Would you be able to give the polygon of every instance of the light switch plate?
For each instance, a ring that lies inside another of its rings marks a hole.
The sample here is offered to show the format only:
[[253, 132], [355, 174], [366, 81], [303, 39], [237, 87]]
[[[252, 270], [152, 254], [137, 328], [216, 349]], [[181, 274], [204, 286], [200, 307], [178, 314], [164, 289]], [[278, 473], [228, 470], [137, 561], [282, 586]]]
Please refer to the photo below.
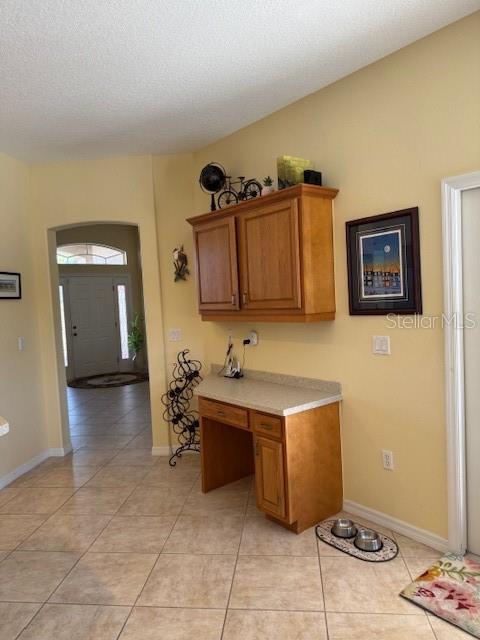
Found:
[[17, 338], [18, 350], [19, 351], [24, 351], [25, 347], [25, 338], [22, 336], [21, 336]]
[[390, 344], [390, 336], [372, 336], [372, 353], [379, 355], [391, 355]]
[[170, 342], [181, 341], [182, 339], [182, 331], [179, 327], [174, 329], [170, 329], [168, 332], [168, 339]]
[[394, 463], [393, 452], [389, 450], [382, 450], [382, 454], [383, 468], [386, 470], [393, 471], [394, 469]]

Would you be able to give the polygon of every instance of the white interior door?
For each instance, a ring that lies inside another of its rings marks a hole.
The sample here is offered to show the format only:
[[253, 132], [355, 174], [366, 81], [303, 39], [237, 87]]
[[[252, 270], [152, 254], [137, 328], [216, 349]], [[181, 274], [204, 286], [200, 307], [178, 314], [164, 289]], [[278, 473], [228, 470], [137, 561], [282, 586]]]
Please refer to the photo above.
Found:
[[477, 325], [473, 328], [469, 328], [467, 317], [464, 323], [465, 393], [467, 491], [467, 550], [480, 556], [480, 362], [480, 253], [478, 246], [480, 235], [480, 189], [473, 189], [463, 192], [462, 197], [463, 280], [463, 296], [464, 314], [473, 314]]
[[117, 371], [119, 352], [115, 291], [112, 277], [81, 276], [69, 278], [69, 297], [73, 360], [73, 365], [76, 378]]

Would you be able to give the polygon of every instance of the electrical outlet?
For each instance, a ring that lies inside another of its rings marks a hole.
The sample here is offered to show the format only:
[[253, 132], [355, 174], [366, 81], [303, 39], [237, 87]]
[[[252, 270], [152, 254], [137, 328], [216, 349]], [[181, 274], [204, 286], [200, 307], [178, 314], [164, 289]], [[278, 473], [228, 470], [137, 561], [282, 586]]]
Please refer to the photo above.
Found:
[[256, 346], [258, 343], [258, 333], [254, 330], [253, 330], [249, 332], [246, 338], [248, 340], [250, 340], [249, 345], [252, 346]]
[[394, 463], [393, 452], [388, 450], [382, 450], [382, 455], [383, 465], [383, 469], [393, 471], [394, 469]]
[[174, 329], [170, 329], [168, 333], [168, 339], [170, 342], [181, 341], [182, 339], [182, 330], [178, 328]]
[[390, 344], [390, 336], [372, 336], [372, 353], [380, 355], [391, 355]]

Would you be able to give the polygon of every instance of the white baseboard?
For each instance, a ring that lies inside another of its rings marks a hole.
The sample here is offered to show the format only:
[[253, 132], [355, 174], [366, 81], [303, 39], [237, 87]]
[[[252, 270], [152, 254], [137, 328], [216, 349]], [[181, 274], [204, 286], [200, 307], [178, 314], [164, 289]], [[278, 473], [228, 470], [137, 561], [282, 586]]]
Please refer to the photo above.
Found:
[[172, 454], [171, 450], [169, 446], [163, 446], [159, 447], [152, 447], [152, 455], [155, 456], [169, 456]]
[[443, 552], [448, 551], [448, 541], [444, 538], [426, 530], [413, 526], [406, 522], [349, 500], [344, 500], [343, 506], [344, 510], [353, 515], [360, 517], [387, 528], [393, 531], [406, 536], [418, 542], [426, 545], [436, 550]]
[[62, 457], [69, 454], [72, 450], [71, 446], [64, 448], [54, 448], [48, 449], [35, 456], [23, 464], [19, 466], [4, 476], [0, 478], [0, 490], [7, 486], [21, 476], [34, 468], [50, 457]]
[[47, 457], [62, 457], [67, 455], [71, 453], [73, 450], [71, 445], [68, 446], [63, 448], [52, 448], [48, 450], [47, 451]]

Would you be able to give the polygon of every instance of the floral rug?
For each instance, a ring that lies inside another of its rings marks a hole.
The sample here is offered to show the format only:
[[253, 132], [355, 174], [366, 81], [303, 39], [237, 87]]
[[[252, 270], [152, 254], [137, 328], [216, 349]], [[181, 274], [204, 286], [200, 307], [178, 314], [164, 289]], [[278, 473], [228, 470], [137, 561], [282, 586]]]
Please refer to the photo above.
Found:
[[400, 595], [446, 621], [454, 624], [475, 637], [480, 639], [480, 564], [468, 557], [446, 554], [402, 591]]

